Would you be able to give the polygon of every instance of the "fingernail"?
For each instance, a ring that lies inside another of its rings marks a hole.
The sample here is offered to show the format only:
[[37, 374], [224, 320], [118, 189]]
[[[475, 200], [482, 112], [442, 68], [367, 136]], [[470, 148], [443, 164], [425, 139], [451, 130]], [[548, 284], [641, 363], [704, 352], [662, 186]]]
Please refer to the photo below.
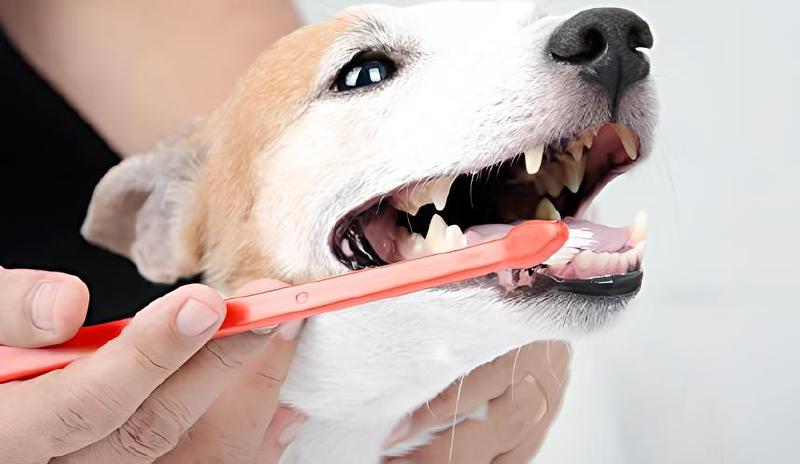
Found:
[[62, 283], [54, 282], [41, 282], [38, 286], [34, 295], [31, 310], [31, 316], [33, 324], [38, 328], [42, 330], [51, 331], [55, 328], [54, 314], [54, 305]]
[[286, 447], [295, 439], [297, 435], [302, 422], [293, 422], [283, 429], [278, 438], [278, 444], [282, 447]]
[[204, 332], [214, 325], [220, 319], [220, 315], [205, 304], [199, 301], [189, 298], [179, 310], [175, 320], [175, 326], [178, 332], [186, 336], [196, 336]]
[[281, 324], [277, 332], [280, 337], [284, 340], [290, 341], [296, 339], [303, 325], [303, 320], [296, 320]]
[[395, 426], [395, 427], [389, 435], [384, 441], [383, 445], [384, 449], [388, 448], [403, 440], [408, 434], [410, 430], [411, 426], [411, 416], [405, 418]]
[[544, 418], [548, 410], [548, 402], [545, 394], [535, 377], [531, 374], [527, 374], [523, 380], [527, 383], [535, 387], [539, 396], [539, 403], [538, 408], [533, 415], [535, 423], [537, 423]]

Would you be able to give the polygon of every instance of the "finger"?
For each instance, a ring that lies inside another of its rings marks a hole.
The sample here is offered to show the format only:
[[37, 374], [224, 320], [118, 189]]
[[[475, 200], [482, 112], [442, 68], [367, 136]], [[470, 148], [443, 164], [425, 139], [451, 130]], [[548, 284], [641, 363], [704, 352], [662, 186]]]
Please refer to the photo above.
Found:
[[14, 393], [0, 397], [5, 417], [15, 417], [15, 435], [11, 441], [22, 445], [36, 443], [35, 451], [45, 460], [54, 456], [61, 456], [82, 448], [105, 437], [125, 423], [147, 397], [205, 344], [224, 319], [225, 306], [218, 294], [210, 288], [200, 285], [190, 285], [181, 288], [157, 300], [137, 314], [122, 334], [89, 357], [82, 359], [60, 371], [55, 371], [31, 381], [12, 384]]
[[388, 462], [414, 462], [420, 464], [430, 464], [442, 462], [454, 462], [472, 464], [485, 464], [517, 447], [530, 433], [533, 426], [541, 421], [547, 414], [548, 406], [544, 392], [533, 376], [527, 374], [522, 380], [508, 389], [504, 394], [490, 402], [487, 420], [467, 420], [457, 425], [452, 429], [439, 433], [432, 442], [408, 456]]
[[[179, 442], [180, 437], [202, 416], [248, 362], [266, 342], [264, 337], [248, 333], [209, 342], [176, 373], [159, 386], [124, 424], [104, 439], [65, 458], [55, 461], [61, 464], [91, 462], [113, 462], [121, 464], [137, 464], [150, 463], [174, 449]], [[262, 291], [275, 288], [275, 284], [250, 287]]]
[[65, 457], [51, 461], [51, 464], [80, 464], [88, 462], [112, 462], [116, 464], [149, 464], [174, 449], [185, 432], [190, 429], [224, 390], [231, 380], [265, 341], [262, 336], [248, 333], [217, 340], [212, 340], [153, 392], [131, 416], [127, 421], [105, 438]]
[[483, 366], [477, 368], [464, 378], [462, 383], [458, 381], [425, 405], [414, 412], [409, 418], [397, 425], [395, 429], [385, 443], [385, 448], [389, 448], [395, 444], [402, 442], [425, 431], [448, 423], [456, 412], [460, 415], [467, 414], [484, 405], [488, 401], [503, 394], [509, 386], [520, 381], [527, 371], [519, 366], [519, 360], [522, 355], [522, 349], [512, 351]]
[[89, 300], [89, 293], [85, 284], [76, 277], [61, 273], [30, 270], [13, 270], [0, 268], [0, 332], [0, 344], [24, 348], [38, 347], [62, 343], [72, 337], [81, 326], [85, 318]]
[[279, 407], [273, 417], [263, 441], [257, 454], [257, 462], [261, 464], [278, 464], [286, 448], [295, 438], [299, 429], [305, 421], [306, 417], [294, 409], [283, 407]]
[[[545, 389], [546, 393], [556, 393], [560, 396], [566, 387], [569, 378], [570, 348], [567, 343], [556, 341], [543, 341], [534, 343], [523, 348], [520, 355], [517, 369], [526, 374], [531, 373]], [[553, 400], [556, 398], [548, 398]]]
[[548, 409], [545, 415], [537, 422], [530, 425], [530, 431], [525, 433], [523, 441], [511, 450], [494, 459], [491, 464], [525, 464], [537, 453], [543, 442], [563, 403], [563, 398], [569, 379], [569, 364], [571, 356], [569, 345], [564, 342], [549, 342], [539, 342], [531, 346], [530, 357], [524, 360], [529, 369], [533, 372], [547, 399]]
[[[254, 462], [260, 447], [264, 441], [268, 426], [279, 404], [279, 393], [294, 354], [302, 320], [281, 324], [264, 349], [260, 350], [224, 393], [220, 396], [192, 429], [192, 437], [203, 437], [201, 444], [191, 438], [183, 441], [170, 456], [174, 462], [191, 462], [199, 457], [214, 458], [227, 464], [248, 463]], [[290, 437], [284, 436], [284, 448]]]
[[[278, 405], [280, 389], [292, 360], [302, 324], [302, 320], [283, 324], [269, 337], [267, 342], [238, 374], [224, 392], [192, 428], [191, 437], [186, 437], [175, 450], [165, 457], [164, 462], [191, 462], [199, 458], [217, 460], [227, 463], [253, 463]], [[243, 295], [267, 291], [287, 285], [273, 280], [261, 280], [249, 284], [237, 291], [236, 295]], [[203, 437], [199, 443], [196, 437]]]

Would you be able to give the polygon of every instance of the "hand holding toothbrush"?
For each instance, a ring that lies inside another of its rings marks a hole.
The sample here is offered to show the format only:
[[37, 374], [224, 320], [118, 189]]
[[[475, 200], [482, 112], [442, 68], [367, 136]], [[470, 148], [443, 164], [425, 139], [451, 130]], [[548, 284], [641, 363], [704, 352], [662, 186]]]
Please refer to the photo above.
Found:
[[[216, 291], [201, 285], [188, 285], [158, 299], [139, 312], [120, 337], [112, 341], [97, 352], [69, 366], [31, 380], [0, 385], [0, 462], [31, 463], [176, 463], [217, 456], [223, 462], [254, 463], [257, 453], [268, 462], [276, 462], [302, 418], [295, 412], [278, 407], [278, 390], [290, 363], [301, 326], [299, 322], [284, 324], [270, 337], [246, 334], [208, 342], [225, 317], [225, 305]], [[85, 285], [77, 278], [60, 273], [0, 269], [0, 344], [22, 347], [44, 346], [65, 341], [77, 331], [85, 316], [89, 295]], [[259, 281], [245, 287], [243, 293], [266, 291], [283, 285], [274, 281]], [[251, 408], [256, 400], [265, 407]]]

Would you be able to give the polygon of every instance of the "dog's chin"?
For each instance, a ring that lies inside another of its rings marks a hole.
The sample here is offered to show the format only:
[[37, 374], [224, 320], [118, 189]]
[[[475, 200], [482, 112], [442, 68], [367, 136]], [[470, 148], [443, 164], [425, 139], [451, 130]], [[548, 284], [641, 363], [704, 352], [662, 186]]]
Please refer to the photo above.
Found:
[[641, 290], [642, 272], [635, 272], [624, 276], [616, 277], [617, 283], [606, 282], [614, 288], [603, 294], [595, 291], [585, 292], [573, 286], [583, 284], [578, 282], [565, 282], [547, 278], [538, 279], [532, 286], [506, 291], [490, 280], [486, 278], [451, 285], [446, 288], [455, 292], [469, 291], [474, 293], [475, 289], [484, 292], [503, 306], [505, 311], [513, 313], [517, 322], [539, 332], [543, 330], [555, 338], [567, 338], [591, 333], [609, 325], [620, 315]]

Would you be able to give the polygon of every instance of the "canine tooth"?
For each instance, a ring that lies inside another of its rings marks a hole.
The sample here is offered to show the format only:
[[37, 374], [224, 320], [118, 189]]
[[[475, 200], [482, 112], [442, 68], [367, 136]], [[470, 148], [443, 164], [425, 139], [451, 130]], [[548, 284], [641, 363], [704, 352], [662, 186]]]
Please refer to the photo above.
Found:
[[525, 151], [525, 157], [526, 169], [528, 174], [536, 174], [540, 169], [545, 148], [543, 144], [537, 146], [532, 149]]
[[567, 146], [567, 151], [573, 156], [576, 161], [581, 161], [583, 157], [583, 152], [584, 144], [582, 140], [577, 140], [577, 139], [569, 142]]
[[560, 154], [555, 156], [562, 165], [562, 170], [563, 174], [562, 181], [567, 188], [573, 193], [577, 193], [585, 176], [585, 160], [578, 160], [567, 154]]
[[560, 220], [561, 216], [560, 214], [553, 204], [548, 198], [542, 199], [537, 207], [535, 214], [535, 219], [544, 220]]
[[445, 208], [449, 193], [453, 183], [455, 181], [455, 177], [443, 177], [445, 178], [440, 178], [433, 181], [429, 191], [433, 203], [438, 211], [441, 211]]
[[620, 124], [612, 124], [619, 137], [628, 156], [632, 160], [636, 160], [638, 157], [638, 139], [634, 132], [627, 126]]
[[431, 219], [428, 231], [426, 235], [426, 240], [430, 241], [432, 239], [444, 238], [446, 230], [448, 226], [442, 217], [435, 213]]

